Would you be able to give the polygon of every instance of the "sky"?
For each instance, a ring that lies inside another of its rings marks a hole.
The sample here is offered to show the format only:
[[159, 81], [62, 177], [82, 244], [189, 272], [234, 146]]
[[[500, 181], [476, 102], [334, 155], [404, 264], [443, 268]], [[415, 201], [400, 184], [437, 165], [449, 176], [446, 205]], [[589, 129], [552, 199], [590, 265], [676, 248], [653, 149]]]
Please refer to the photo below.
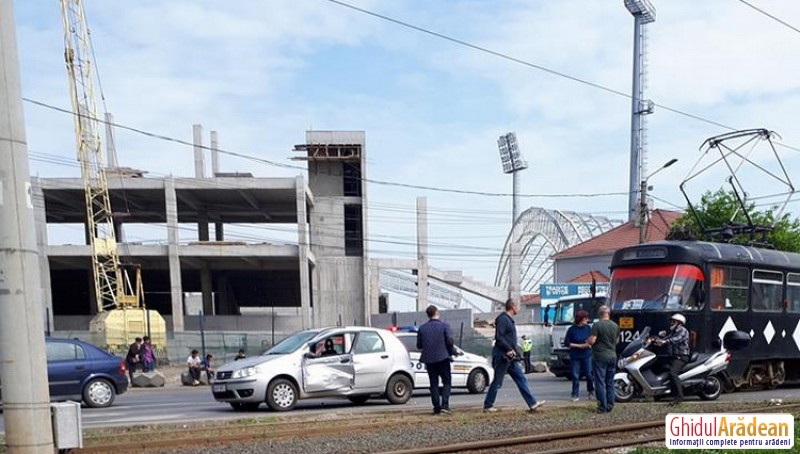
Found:
[[[494, 283], [497, 264], [511, 224], [511, 177], [502, 173], [497, 147], [497, 136], [514, 131], [530, 168], [521, 173], [522, 206], [574, 211], [627, 220], [630, 144], [631, 89], [634, 20], [621, 1], [537, 0], [345, 0], [341, 2], [490, 51], [465, 46], [326, 0], [186, 0], [125, 2], [96, 0], [85, 5], [100, 79], [97, 94], [119, 124], [191, 143], [193, 123], [203, 125], [207, 145], [209, 130], [218, 131], [221, 148], [262, 162], [222, 154], [221, 170], [253, 173], [257, 178], [301, 175], [302, 170], [270, 165], [263, 160], [291, 164], [292, 146], [305, 141], [305, 130], [365, 130], [367, 175], [372, 180], [454, 190], [436, 191], [373, 183], [368, 185], [368, 245], [372, 257], [415, 257], [415, 198], [428, 197], [430, 265], [446, 270], [459, 270], [486, 283]], [[679, 186], [705, 154], [699, 149], [706, 138], [739, 129], [765, 128], [779, 133], [777, 153], [791, 178], [800, 171], [800, 134], [795, 127], [800, 98], [800, 3], [793, 0], [654, 0], [657, 21], [647, 26], [647, 79], [645, 97], [656, 102], [655, 113], [647, 118], [646, 176], [674, 157], [679, 162], [649, 179], [655, 208], [674, 209], [687, 206]], [[14, 1], [23, 98], [70, 111], [59, 3], [52, 0]], [[72, 116], [25, 100], [24, 107], [31, 173], [43, 177], [77, 177]], [[115, 143], [120, 165], [146, 170], [151, 177], [193, 176], [193, 152], [190, 146], [118, 129]], [[229, 239], [291, 241], [284, 227], [227, 229]], [[715, 168], [691, 180], [686, 189], [693, 201], [704, 191], [723, 187], [725, 172]], [[749, 194], [764, 195], [786, 191], [774, 178], [741, 170]], [[165, 229], [137, 228], [131, 241], [164, 241]], [[82, 241], [81, 229], [75, 225], [49, 235], [66, 243]], [[768, 168], [777, 162], [762, 143], [750, 158]], [[800, 205], [791, 200], [786, 209], [796, 218]], [[463, 194], [461, 190], [501, 195]], [[760, 8], [785, 24], [755, 10]]]

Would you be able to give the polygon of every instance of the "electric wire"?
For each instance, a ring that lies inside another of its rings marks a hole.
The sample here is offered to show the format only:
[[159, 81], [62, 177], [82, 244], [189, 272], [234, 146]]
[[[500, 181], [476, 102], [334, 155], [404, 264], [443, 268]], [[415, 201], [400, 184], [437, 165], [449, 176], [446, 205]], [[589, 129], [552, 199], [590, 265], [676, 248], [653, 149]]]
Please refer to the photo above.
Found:
[[800, 29], [779, 18], [756, 6], [752, 4], [745, 0], [739, 0], [739, 2], [749, 7], [763, 15], [771, 19], [800, 34]]

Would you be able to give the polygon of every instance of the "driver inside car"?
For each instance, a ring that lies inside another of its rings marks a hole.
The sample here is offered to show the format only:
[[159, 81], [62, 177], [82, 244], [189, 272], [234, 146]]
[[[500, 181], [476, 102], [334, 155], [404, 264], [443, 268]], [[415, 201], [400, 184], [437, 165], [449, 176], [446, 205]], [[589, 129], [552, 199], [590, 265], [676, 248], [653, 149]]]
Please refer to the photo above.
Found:
[[335, 350], [333, 338], [329, 338], [325, 340], [324, 345], [324, 350], [320, 353], [320, 357], [333, 356], [340, 354]]

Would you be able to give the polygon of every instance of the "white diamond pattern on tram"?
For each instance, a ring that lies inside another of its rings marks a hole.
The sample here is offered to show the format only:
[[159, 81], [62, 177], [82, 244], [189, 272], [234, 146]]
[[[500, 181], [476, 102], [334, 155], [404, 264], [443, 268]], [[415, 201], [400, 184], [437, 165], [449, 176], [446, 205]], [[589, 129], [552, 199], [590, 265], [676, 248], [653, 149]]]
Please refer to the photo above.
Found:
[[775, 330], [771, 322], [770, 320], [764, 330], [764, 335], [766, 339], [768, 344], [770, 344], [775, 334]]
[[793, 333], [792, 337], [794, 340], [799, 350], [800, 350], [800, 320], [799, 320]]
[[[724, 337], [727, 332], [735, 331], [738, 329], [730, 316], [729, 316], [726, 321], [721, 328], [720, 332], [719, 332], [718, 336], [721, 342], [723, 341]], [[724, 347], [720, 348], [724, 350]], [[800, 346], [800, 343], [797, 344]]]

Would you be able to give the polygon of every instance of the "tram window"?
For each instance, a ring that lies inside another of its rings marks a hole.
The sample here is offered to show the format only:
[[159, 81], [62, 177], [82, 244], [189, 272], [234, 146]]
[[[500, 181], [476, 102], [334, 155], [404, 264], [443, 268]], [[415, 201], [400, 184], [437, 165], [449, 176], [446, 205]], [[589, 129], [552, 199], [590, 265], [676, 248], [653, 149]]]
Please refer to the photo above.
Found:
[[787, 273], [787, 297], [788, 305], [787, 310], [794, 312], [800, 312], [800, 274], [794, 273]]
[[749, 279], [750, 275], [748, 268], [725, 266], [714, 266], [711, 270], [711, 277], [710, 305], [713, 310], [746, 310], [748, 302]]
[[782, 296], [783, 274], [779, 272], [759, 270], [753, 270], [753, 280], [751, 296], [751, 306], [754, 311], [777, 311], [782, 310]]

